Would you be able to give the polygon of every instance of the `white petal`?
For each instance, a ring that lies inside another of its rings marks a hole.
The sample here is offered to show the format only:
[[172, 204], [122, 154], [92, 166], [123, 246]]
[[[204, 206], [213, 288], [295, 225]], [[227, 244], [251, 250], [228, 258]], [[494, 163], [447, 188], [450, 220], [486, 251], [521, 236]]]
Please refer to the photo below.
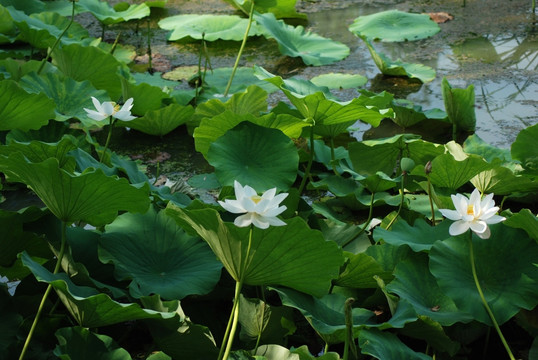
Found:
[[268, 221], [271, 226], [282, 226], [287, 225], [285, 222], [276, 217], [266, 217], [265, 219]]
[[456, 236], [464, 233], [469, 229], [470, 225], [470, 223], [465, 221], [460, 220], [455, 222], [450, 226], [449, 230], [449, 234], [452, 236]]
[[482, 233], [477, 233], [478, 236], [483, 239], [488, 239], [490, 237], [491, 233], [489, 227], [487, 227], [485, 231]]
[[129, 98], [124, 104], [120, 110], [121, 111], [130, 111], [133, 106], [133, 98]]
[[493, 216], [487, 219], [483, 219], [485, 220], [487, 224], [495, 224], [503, 221], [507, 219], [506, 218], [498, 215], [493, 215]]
[[454, 210], [446, 209], [439, 209], [439, 210], [443, 216], [451, 220], [460, 220], [462, 217], [460, 213]]
[[130, 121], [134, 119], [136, 119], [136, 117], [131, 115], [130, 111], [125, 111], [121, 110], [119, 111], [112, 116], [115, 118], [124, 121]]
[[463, 216], [467, 213], [468, 203], [468, 199], [464, 196], [460, 194], [456, 194], [451, 196], [452, 199], [456, 210], [459, 214]]
[[84, 108], [84, 110], [87, 112], [87, 116], [92, 119], [97, 121], [101, 121], [107, 118], [109, 116], [106, 116], [96, 111]]
[[485, 211], [488, 209], [492, 208], [494, 205], [494, 203], [493, 198], [494, 194], [487, 194], [482, 200], [480, 205], [482, 210]]
[[483, 234], [488, 228], [488, 227], [485, 221], [477, 220], [479, 221], [474, 221], [470, 223], [470, 227], [472, 231], [478, 234]]
[[274, 198], [276, 193], [276, 188], [273, 188], [266, 191], [262, 194], [262, 199], [266, 199], [270, 200]]
[[234, 188], [236, 199], [238, 199], [239, 200], [245, 196], [244, 193], [243, 188], [240, 183], [236, 180], [234, 180]]
[[272, 200], [272, 204], [275, 206], [279, 205], [289, 194], [287, 193], [283, 193], [276, 195]]
[[268, 228], [270, 224], [267, 218], [255, 215], [253, 215], [252, 218], [252, 224], [257, 227], [261, 229], [266, 229]]
[[104, 115], [109, 116], [113, 115], [115, 113], [114, 109], [115, 103], [111, 102], [104, 102], [102, 105], [101, 113]]
[[256, 196], [258, 195], [256, 191], [251, 187], [247, 185], [245, 185], [243, 189], [244, 196], [247, 197], [252, 198], [250, 197]]
[[225, 210], [230, 212], [233, 213], [244, 213], [248, 211], [242, 207], [240, 203], [236, 200], [228, 200], [228, 199], [223, 202], [224, 201], [218, 201], [218, 202]]
[[92, 96], [92, 98], [91, 96], [92, 102], [97, 111], [102, 112], [102, 108], [101, 104], [98, 100], [98, 99]]
[[270, 217], [274, 217], [281, 214], [283, 212], [288, 208], [285, 206], [279, 206], [281, 207], [273, 208], [272, 208], [263, 213], [263, 216]]
[[482, 209], [482, 214], [481, 212], [480, 219], [482, 220], [486, 220], [490, 218], [496, 214], [499, 209], [499, 207], [492, 207], [488, 209]]
[[253, 221], [253, 217], [251, 213], [248, 213], [237, 217], [234, 222], [235, 225], [239, 227], [246, 227], [250, 225]]

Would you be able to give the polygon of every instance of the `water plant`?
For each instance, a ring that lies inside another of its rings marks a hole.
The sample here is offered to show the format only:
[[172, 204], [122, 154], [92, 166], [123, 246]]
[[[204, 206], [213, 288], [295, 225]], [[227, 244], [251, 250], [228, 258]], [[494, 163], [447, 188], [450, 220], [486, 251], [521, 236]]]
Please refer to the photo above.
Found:
[[[378, 359], [438, 359], [491, 357], [504, 348], [510, 358], [533, 358], [538, 347], [535, 319], [538, 303], [538, 284], [537, 149], [538, 124], [523, 129], [508, 150], [489, 145], [475, 134], [451, 141], [427, 140], [405, 131], [433, 120], [449, 122], [458, 130], [474, 131], [474, 89], [453, 89], [445, 79], [442, 85], [446, 113], [440, 109], [422, 110], [421, 105], [399, 99], [394, 94], [360, 89], [351, 100], [341, 101], [331, 89], [362, 87], [368, 80], [356, 75], [331, 74], [309, 80], [273, 74], [261, 67], [216, 68], [209, 65], [199, 89], [153, 74], [134, 74], [128, 65], [134, 55], [118, 45], [114, 52], [72, 20], [48, 13], [49, 2], [0, 0], [2, 58], [0, 67], [0, 358], [73, 358], [161, 359], [354, 359], [368, 356]], [[244, 12], [252, 14], [252, 27], [277, 40], [284, 53], [315, 65], [330, 62], [317, 47], [337, 47], [341, 57], [347, 50], [277, 19], [289, 16], [306, 18], [295, 11], [295, 1], [231, 1]], [[172, 169], [159, 166], [166, 176], [184, 176], [172, 190], [170, 180], [157, 179], [138, 158], [138, 142], [157, 142], [166, 152], [173, 141], [187, 147]], [[405, 132], [378, 139], [361, 140], [348, 136], [357, 120], [374, 127], [385, 121], [397, 123]], [[205, 168], [193, 177], [181, 165], [197, 151]], [[39, 50], [19, 60], [12, 59], [15, 38]], [[68, 15], [99, 3], [82, 0], [61, 9]], [[200, 65], [192, 71], [201, 75], [201, 58], [212, 52], [204, 47], [210, 33], [201, 32]], [[130, 157], [120, 154], [120, 141], [126, 140]], [[109, 134], [96, 132], [108, 118]], [[399, 29], [400, 41], [416, 36]], [[110, 100], [126, 99], [123, 107]], [[437, 31], [427, 22], [430, 36]], [[205, 17], [192, 20], [212, 23]], [[398, 40], [388, 32], [385, 39]]]

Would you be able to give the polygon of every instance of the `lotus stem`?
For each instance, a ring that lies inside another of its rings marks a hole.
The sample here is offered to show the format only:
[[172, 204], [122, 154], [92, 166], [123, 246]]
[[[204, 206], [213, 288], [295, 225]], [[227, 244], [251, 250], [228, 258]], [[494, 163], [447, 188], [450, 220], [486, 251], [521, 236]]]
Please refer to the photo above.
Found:
[[230, 78], [228, 82], [224, 93], [224, 98], [228, 95], [234, 76], [236, 71], [243, 51], [247, 41], [248, 36], [252, 23], [253, 19], [254, 5], [255, 1], [253, 0], [252, 1], [251, 8], [249, 14], [249, 19], [247, 27], [244, 35], [243, 40], [238, 53]]
[[346, 299], [344, 308], [345, 310], [346, 335], [344, 352], [343, 356], [343, 360], [349, 360], [349, 352], [351, 351], [352, 355], [352, 359], [358, 359], [358, 352], [354, 341], [353, 330], [352, 305], [356, 299], [353, 298]]
[[432, 188], [430, 179], [429, 175], [427, 175], [428, 189], [428, 194], [431, 212], [432, 214], [432, 218], [431, 222], [434, 227], [436, 222], [435, 219], [435, 212], [433, 204], [432, 193]]
[[[32, 324], [29, 332], [27, 336], [19, 357], [19, 360], [23, 360], [38, 323], [41, 314], [44, 308], [45, 303], [52, 289], [52, 285], [49, 283], [39, 305], [36, 315]], [[66, 242], [66, 232], [67, 224], [64, 220], [62, 223], [61, 240], [60, 252], [57, 258], [57, 261], [53, 273], [54, 274], [58, 273], [65, 252]]]
[[482, 302], [500, 338], [502, 343], [505, 348], [508, 355], [511, 360], [516, 360], [506, 340], [503, 335], [494, 315], [485, 298], [480, 284], [477, 275], [475, 262], [474, 257], [473, 245], [472, 238], [472, 233], [473, 232], [469, 231], [469, 250], [471, 266], [472, 273], [475, 284]]
[[401, 187], [399, 191], [401, 196], [401, 199], [400, 204], [398, 208], [398, 210], [395, 216], [386, 227], [386, 230], [389, 230], [391, 226], [392, 226], [394, 222], [398, 217], [403, 207], [404, 199], [404, 185], [406, 174], [405, 170], [402, 174]]
[[102, 163], [107, 151], [109, 143], [111, 138], [112, 132], [113, 127], [115, 122], [112, 117], [110, 117], [109, 124], [109, 130], [105, 144], [102, 155], [101, 154], [99, 162]]
[[314, 153], [314, 135], [313, 124], [310, 128], [310, 152], [307, 167], [303, 176], [301, 183], [299, 187], [299, 195], [301, 195], [305, 187], [307, 178], [310, 176], [310, 172], [313, 161]]
[[45, 59], [43, 59], [37, 72], [38, 76], [40, 74], [46, 63], [57, 46], [61, 39], [68, 30], [74, 21], [75, 9], [75, 1], [72, 1], [72, 13], [70, 21], [66, 27], [62, 32], [53, 45], [47, 53]]
[[[226, 340], [226, 347], [222, 360], [227, 360], [232, 348], [233, 342], [237, 328], [237, 326], [239, 315], [239, 299], [244, 280], [245, 273], [252, 243], [253, 228], [251, 224], [249, 232], [249, 236], [246, 254], [244, 259], [241, 259], [239, 279], [236, 283], [234, 302], [231, 318], [233, 317], [230, 330], [225, 331], [230, 334], [225, 334], [225, 338], [223, 340], [223, 346]], [[222, 347], [221, 348], [218, 359], [221, 359]], [[226, 335], [228, 335], [227, 340]]]

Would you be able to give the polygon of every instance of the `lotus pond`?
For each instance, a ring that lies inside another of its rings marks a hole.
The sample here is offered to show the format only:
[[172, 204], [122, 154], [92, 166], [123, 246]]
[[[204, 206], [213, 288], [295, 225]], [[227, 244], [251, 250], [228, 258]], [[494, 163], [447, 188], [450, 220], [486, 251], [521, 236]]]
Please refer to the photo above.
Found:
[[299, 359], [538, 359], [538, 147], [535, 10], [531, 1], [382, 1], [365, 4], [359, 1], [236, 0], [119, 2], [79, 1], [0, 0], [0, 359]]

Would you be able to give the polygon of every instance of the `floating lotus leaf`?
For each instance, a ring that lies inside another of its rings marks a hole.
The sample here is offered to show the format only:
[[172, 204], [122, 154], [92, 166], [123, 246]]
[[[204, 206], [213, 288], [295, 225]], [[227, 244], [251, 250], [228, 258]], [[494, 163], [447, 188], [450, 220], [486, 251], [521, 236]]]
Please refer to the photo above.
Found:
[[[273, 92], [277, 90], [275, 87], [268, 83], [257, 78], [252, 67], [238, 67], [235, 74], [229, 93], [232, 94], [243, 92], [251, 85], [255, 85], [268, 92]], [[212, 71], [208, 71], [204, 79], [205, 81], [205, 85], [218, 94], [223, 94], [231, 75], [232, 68], [217, 68]]]
[[538, 124], [525, 128], [520, 132], [511, 147], [511, 152], [512, 156], [515, 160], [519, 160], [526, 171], [532, 174], [538, 174], [538, 151], [536, 148], [536, 140], [538, 137]]
[[[473, 244], [477, 276], [487, 301], [497, 321], [501, 325], [511, 318], [522, 309], [533, 309], [538, 303], [538, 268], [534, 265], [538, 256], [538, 248], [535, 241], [531, 239], [521, 230], [508, 227], [501, 224], [491, 225], [491, 238], [482, 240], [473, 235]], [[430, 271], [435, 276], [442, 291], [451, 298], [460, 310], [472, 315], [474, 319], [491, 326], [491, 321], [480, 298], [472, 276], [469, 252], [468, 232], [459, 236], [436, 242], [430, 252]]]
[[157, 212], [151, 208], [146, 214], [133, 214], [127, 213], [120, 216], [112, 223], [106, 226], [105, 231], [100, 240], [99, 258], [105, 263], [114, 263], [116, 276], [121, 280], [132, 279], [130, 286], [131, 296], [138, 297], [157, 294], [166, 299], [182, 299], [188, 295], [208, 293], [213, 289], [220, 278], [222, 266], [215, 258], [210, 248], [200, 239], [187, 234], [163, 211]]
[[345, 58], [349, 55], [350, 50], [345, 44], [328, 39], [314, 33], [308, 32], [301, 26], [294, 27], [286, 24], [281, 20], [276, 20], [275, 16], [271, 13], [262, 14], [254, 14], [254, 20], [264, 28], [264, 36], [275, 39], [279, 46], [281, 53], [292, 57], [301, 57], [305, 64], [317, 66], [326, 65], [339, 61]]
[[41, 93], [46, 95], [55, 102], [56, 106], [55, 110], [56, 114], [55, 120], [60, 121], [64, 121], [72, 118], [76, 118], [81, 120], [89, 125], [95, 125], [97, 122], [88, 119], [87, 115], [83, 108], [93, 108], [93, 104], [91, 100], [92, 96], [97, 98], [102, 102], [111, 100], [105, 90], [96, 90], [89, 81], [78, 82], [59, 73], [49, 73], [38, 75], [35, 71], [24, 76], [20, 81], [20, 86], [30, 93]]
[[[306, 293], [321, 296], [327, 293], [331, 280], [337, 276], [339, 269], [343, 262], [342, 252], [334, 242], [325, 241], [321, 232], [310, 229], [302, 219], [296, 217], [289, 220], [285, 226], [273, 226], [263, 230], [253, 227], [251, 250], [248, 259], [245, 259], [248, 244], [249, 228], [240, 228], [231, 223], [224, 223], [220, 218], [218, 212], [212, 209], [184, 210], [169, 202], [166, 211], [184, 228], [189, 232], [195, 232], [205, 240], [230, 274], [237, 281], [242, 278], [245, 284], [252, 285], [267, 285], [272, 284], [290, 287]], [[239, 268], [241, 263], [247, 264], [243, 269]]]
[[135, 19], [140, 19], [150, 15], [150, 9], [145, 3], [129, 5], [128, 8], [122, 11], [117, 11], [106, 2], [97, 0], [80, 0], [76, 3], [78, 7], [90, 12], [102, 23], [106, 25], [114, 24]]
[[362, 87], [367, 83], [368, 79], [362, 75], [331, 73], [322, 74], [312, 78], [310, 81], [317, 86], [325, 86], [331, 89], [345, 89]]
[[395, 76], [406, 76], [410, 78], [416, 78], [425, 83], [430, 82], [435, 79], [436, 73], [434, 69], [430, 67], [421, 64], [407, 63], [400, 60], [393, 61], [384, 54], [376, 51], [369, 39], [361, 35], [361, 37], [367, 46], [370, 53], [377, 67], [384, 75]]
[[45, 125], [55, 117], [54, 110], [55, 106], [53, 101], [43, 94], [30, 94], [25, 91], [13, 80], [2, 80], [0, 83], [0, 130], [12, 130], [16, 129], [25, 131], [30, 130], [36, 130]]
[[51, 284], [75, 321], [81, 326], [88, 328], [96, 328], [124, 322], [142, 319], [153, 319], [157, 320], [172, 319], [179, 316], [176, 312], [160, 312], [141, 308], [138, 304], [132, 303], [120, 303], [111, 299], [107, 294], [97, 292], [94, 288], [79, 286], [75, 285], [65, 273], [53, 274], [43, 267], [31, 259], [27, 253], [23, 252], [20, 256], [24, 265], [30, 269], [38, 281]]
[[[189, 37], [195, 39], [203, 39], [207, 41], [224, 40], [241, 41], [248, 26], [248, 20], [235, 15], [212, 15], [206, 14], [202, 15], [194, 14], [184, 14], [165, 18], [159, 21], [159, 26], [163, 29], [172, 31], [168, 37], [168, 41], [174, 41]], [[249, 31], [249, 36], [258, 36], [262, 34], [261, 27], [254, 22]]]
[[147, 112], [143, 117], [124, 123], [127, 126], [131, 128], [151, 135], [160, 136], [164, 136], [189, 120], [194, 112], [194, 110], [191, 105], [184, 106], [177, 104], [172, 104], [157, 110]]
[[359, 36], [364, 36], [371, 39], [379, 39], [383, 41], [412, 41], [426, 38], [431, 36], [440, 31], [440, 27], [431, 19], [428, 14], [416, 14], [398, 11], [399, 10], [390, 10], [369, 15], [361, 16], [355, 19], [353, 24], [349, 26], [349, 30]]
[[57, 158], [52, 158], [36, 163], [29, 162], [21, 152], [15, 152], [7, 156], [0, 156], [0, 169], [10, 181], [22, 182], [29, 186], [40, 198], [54, 215], [61, 220], [70, 223], [77, 221], [84, 221], [94, 225], [103, 225], [112, 221], [117, 215], [118, 211], [123, 210], [137, 212], [145, 212], [149, 205], [149, 200], [146, 188], [138, 189], [130, 185], [126, 179], [121, 179], [106, 176], [101, 170], [86, 172], [80, 175], [72, 175], [60, 167]]
[[[11, 9], [10, 13], [13, 19], [20, 31], [19, 38], [37, 48], [43, 48], [52, 47], [70, 22], [70, 20], [65, 17], [53, 12], [46, 12], [37, 14], [27, 15], [21, 11]], [[75, 21], [69, 28], [67, 32], [62, 36], [60, 41], [64, 44], [75, 43], [79, 43], [83, 39], [89, 37], [88, 31]]]
[[444, 221], [437, 226], [432, 227], [422, 219], [417, 219], [412, 227], [405, 221], [399, 221], [395, 223], [390, 231], [384, 229], [380, 227], [376, 228], [373, 235], [376, 242], [384, 241], [385, 242], [395, 246], [407, 245], [415, 252], [430, 250], [436, 240], [443, 240], [449, 237], [448, 232], [448, 228], [451, 223], [450, 221]]
[[210, 145], [207, 155], [207, 160], [215, 169], [215, 174], [222, 185], [232, 186], [235, 180], [243, 184], [247, 184], [258, 191], [263, 191], [275, 187], [280, 190], [288, 190], [294, 182], [297, 176], [297, 169], [299, 161], [299, 156], [293, 141], [278, 129], [272, 129], [256, 125], [250, 122], [245, 121], [228, 131]]
[[59, 329], [54, 333], [59, 343], [54, 350], [54, 354], [60, 358], [67, 358], [71, 360], [84, 360], [90, 358], [97, 360], [104, 360], [108, 359], [121, 360], [132, 360], [128, 351], [118, 346], [112, 338], [108, 336], [92, 333], [88, 328], [78, 327], [63, 328]]
[[430, 356], [414, 351], [402, 342], [397, 336], [392, 333], [381, 331], [377, 329], [368, 329], [360, 332], [359, 335], [359, 348], [361, 349], [361, 353], [368, 355], [380, 360], [390, 359], [407, 360], [433, 360]]
[[[308, 17], [304, 14], [296, 13], [296, 4], [297, 0], [256, 0], [254, 3], [254, 10], [261, 13], [265, 13], [269, 12], [275, 15], [276, 18], [296, 18], [305, 19]], [[242, 11], [247, 15], [249, 14], [252, 5], [252, 1], [248, 0], [224, 0]]]

